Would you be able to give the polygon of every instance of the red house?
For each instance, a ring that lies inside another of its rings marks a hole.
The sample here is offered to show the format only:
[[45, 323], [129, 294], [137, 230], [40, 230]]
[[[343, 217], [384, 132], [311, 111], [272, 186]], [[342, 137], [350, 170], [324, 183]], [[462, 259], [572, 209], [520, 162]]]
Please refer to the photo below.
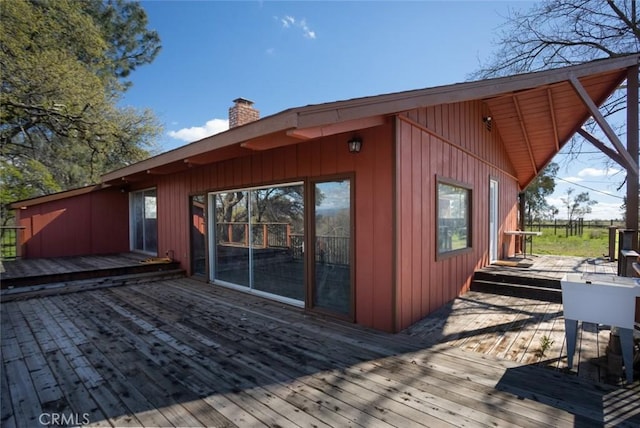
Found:
[[631, 73], [637, 73], [638, 55], [634, 55], [548, 71], [293, 108], [261, 119], [249, 100], [238, 98], [230, 109], [231, 129], [104, 175], [99, 185], [14, 203], [19, 225], [26, 227], [21, 248], [23, 257], [45, 257], [137, 251], [178, 260], [191, 276], [203, 278], [213, 284], [255, 293], [314, 311], [325, 312], [373, 328], [389, 331], [402, 330], [469, 289], [473, 271], [516, 251], [504, 231], [518, 229], [519, 194], [594, 113], [595, 106], [602, 104]]

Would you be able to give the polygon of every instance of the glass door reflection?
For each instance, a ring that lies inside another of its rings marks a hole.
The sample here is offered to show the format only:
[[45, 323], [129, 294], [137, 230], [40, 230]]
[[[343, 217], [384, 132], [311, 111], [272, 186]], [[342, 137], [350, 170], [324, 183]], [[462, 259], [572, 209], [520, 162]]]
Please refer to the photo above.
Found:
[[343, 315], [350, 315], [352, 303], [351, 264], [351, 184], [349, 179], [315, 183], [314, 190], [315, 207], [314, 212], [314, 252], [313, 257], [314, 263], [313, 306]]
[[195, 195], [191, 197], [191, 216], [190, 220], [191, 244], [191, 261], [192, 275], [202, 276], [206, 276], [206, 228], [205, 207], [206, 195]]
[[250, 190], [251, 203], [250, 207], [251, 219], [251, 242], [252, 288], [264, 292], [300, 301], [305, 301], [303, 245], [304, 235], [304, 210], [303, 187], [302, 183], [297, 185], [277, 186]]
[[213, 280], [222, 282], [229, 286], [239, 285], [249, 290], [268, 295], [286, 302], [302, 306], [306, 300], [304, 241], [305, 237], [304, 187], [301, 182], [282, 185], [213, 193], [215, 209], [215, 245], [213, 263]]
[[248, 191], [235, 191], [231, 192], [219, 193], [215, 195], [216, 224], [215, 237], [216, 246], [215, 251], [215, 278], [224, 281], [238, 285], [250, 287], [249, 270], [249, 260]]

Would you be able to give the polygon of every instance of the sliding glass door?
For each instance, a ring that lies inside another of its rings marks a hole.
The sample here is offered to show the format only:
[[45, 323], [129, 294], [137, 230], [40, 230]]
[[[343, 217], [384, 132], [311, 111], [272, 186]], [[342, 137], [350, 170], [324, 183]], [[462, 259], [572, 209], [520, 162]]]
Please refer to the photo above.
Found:
[[213, 270], [212, 280], [221, 283], [255, 292], [279, 297], [301, 303], [305, 300], [304, 271], [304, 204], [303, 185], [299, 183], [237, 190], [211, 194], [215, 215], [214, 223]]
[[245, 287], [250, 287], [249, 272], [249, 247], [248, 208], [248, 191], [234, 191], [215, 194], [216, 221], [215, 228], [215, 279]]
[[304, 238], [304, 215], [303, 184], [278, 186], [251, 190], [250, 195], [251, 199], [250, 208], [250, 226], [251, 244], [250, 248], [252, 265], [251, 275], [253, 289], [268, 293], [282, 296], [303, 302], [305, 298], [303, 246]]
[[313, 186], [315, 204], [313, 219], [314, 228], [313, 233], [313, 307], [346, 316], [352, 316], [352, 288], [351, 271], [352, 249], [352, 231], [351, 182], [348, 178], [333, 181], [317, 182]]
[[132, 192], [130, 197], [131, 213], [131, 249], [151, 254], [157, 255], [157, 204], [156, 189], [148, 189], [146, 190]]
[[191, 238], [190, 242], [191, 246], [191, 263], [192, 275], [199, 276], [206, 276], [206, 226], [205, 207], [206, 195], [195, 195], [190, 197], [191, 203], [190, 209], [191, 219], [190, 226]]

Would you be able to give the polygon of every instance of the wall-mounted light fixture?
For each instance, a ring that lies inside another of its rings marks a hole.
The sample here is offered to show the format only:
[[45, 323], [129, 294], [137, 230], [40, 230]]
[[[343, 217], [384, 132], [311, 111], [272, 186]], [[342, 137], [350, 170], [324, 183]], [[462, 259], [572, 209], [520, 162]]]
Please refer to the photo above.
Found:
[[359, 137], [352, 137], [348, 142], [348, 148], [350, 153], [358, 153], [361, 151], [362, 145], [362, 139]]
[[484, 123], [487, 130], [490, 131], [492, 130], [492, 121], [493, 121], [491, 116], [486, 116], [482, 118], [483, 122]]

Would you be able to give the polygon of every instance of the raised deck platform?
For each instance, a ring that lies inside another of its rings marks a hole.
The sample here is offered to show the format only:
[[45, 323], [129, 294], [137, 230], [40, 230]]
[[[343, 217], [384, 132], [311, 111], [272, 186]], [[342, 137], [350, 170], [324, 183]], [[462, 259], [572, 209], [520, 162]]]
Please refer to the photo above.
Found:
[[3, 261], [0, 265], [0, 300], [6, 301], [100, 288], [146, 282], [185, 276], [178, 262], [154, 258], [140, 254], [130, 253], [123, 254], [39, 259], [21, 259], [9, 261]]
[[584, 273], [609, 275], [617, 273], [617, 263], [602, 259], [597, 259], [578, 257], [550, 256], [529, 256], [525, 259], [520, 257], [498, 262], [478, 270], [475, 272], [471, 290], [474, 291], [535, 299], [558, 303], [562, 301], [560, 279], [568, 273]]

